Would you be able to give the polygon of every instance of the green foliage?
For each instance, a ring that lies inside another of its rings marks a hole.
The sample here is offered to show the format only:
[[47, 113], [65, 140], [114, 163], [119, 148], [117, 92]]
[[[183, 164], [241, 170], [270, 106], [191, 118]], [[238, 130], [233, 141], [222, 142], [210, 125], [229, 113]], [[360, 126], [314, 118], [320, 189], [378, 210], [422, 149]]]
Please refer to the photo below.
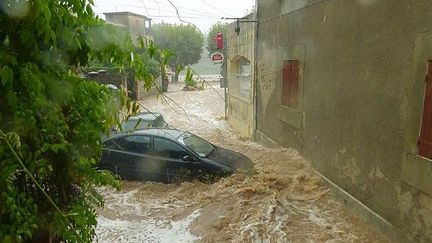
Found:
[[147, 72], [151, 74], [155, 77], [161, 76], [160, 75], [160, 62], [155, 59], [151, 58], [148, 52], [147, 51], [143, 53], [140, 56], [146, 65], [145, 67]]
[[196, 82], [193, 78], [193, 71], [189, 68], [187, 68], [187, 70], [185, 78], [185, 82], [186, 86], [191, 86], [196, 87], [197, 83]]
[[[156, 47], [153, 42], [151, 42], [148, 48], [148, 56], [157, 60], [159, 66], [157, 67], [161, 77], [162, 81], [162, 86], [160, 90], [160, 91], [164, 92], [168, 91], [168, 79], [166, 71], [166, 67], [167, 67], [169, 62], [175, 55], [171, 50], [167, 49], [162, 50]], [[180, 66], [177, 68], [181, 68], [181, 64]]]
[[161, 24], [157, 24], [153, 26], [154, 39], [156, 44], [163, 49], [167, 49], [171, 50], [176, 56], [169, 61], [169, 66], [176, 70], [179, 65], [185, 66], [195, 64], [200, 60], [201, 56], [203, 50], [204, 38], [203, 34], [195, 27], [191, 25], [187, 25], [179, 24], [181, 25], [163, 23]]
[[[138, 57], [142, 59], [142, 62], [146, 64], [144, 67], [146, 72], [150, 74], [155, 78], [159, 76], [160, 75], [160, 71], [159, 66], [160, 65], [159, 61], [150, 57], [149, 52], [148, 50], [144, 48], [145, 49], [137, 50], [137, 53]], [[81, 72], [86, 73], [93, 71], [105, 70], [105, 71], [110, 74], [114, 74], [121, 73], [122, 72], [121, 68], [120, 68], [114, 63], [109, 62], [103, 63], [97, 60], [93, 60], [89, 62], [88, 66], [84, 67], [81, 67]]]
[[[101, 156], [101, 134], [107, 133], [112, 126], [118, 123], [120, 108], [111, 91], [95, 82], [82, 80], [77, 71], [91, 62], [108, 63], [122, 74], [127, 69], [133, 69], [137, 80], [146, 80], [146, 87], [151, 86], [153, 76], [147, 64], [152, 56], [149, 50], [140, 51], [149, 55], [144, 58], [133, 58], [131, 54], [136, 50], [126, 29], [108, 25], [97, 19], [92, 10], [92, 0], [1, 0], [0, 7], [0, 76], [0, 242], [20, 242], [31, 238], [36, 233], [47, 232], [66, 242], [86, 241], [91, 242], [94, 238], [96, 223], [96, 207], [103, 205], [103, 199], [95, 192], [95, 187], [104, 186], [119, 188], [121, 183], [109, 172], [97, 170], [96, 166]], [[128, 112], [136, 112], [137, 104], [131, 102], [122, 95], [120, 104], [126, 107]]]

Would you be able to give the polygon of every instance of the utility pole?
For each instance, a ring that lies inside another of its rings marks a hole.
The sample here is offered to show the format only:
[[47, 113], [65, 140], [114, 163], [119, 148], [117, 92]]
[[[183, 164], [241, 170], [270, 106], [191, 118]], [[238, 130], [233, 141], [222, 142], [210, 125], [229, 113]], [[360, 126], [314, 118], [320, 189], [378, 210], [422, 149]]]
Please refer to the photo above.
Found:
[[240, 23], [256, 23], [259, 21], [257, 20], [249, 20], [248, 17], [236, 18], [221, 17], [223, 18], [221, 19], [232, 20], [236, 20], [236, 24], [235, 31], [237, 34], [238, 36], [240, 32]]

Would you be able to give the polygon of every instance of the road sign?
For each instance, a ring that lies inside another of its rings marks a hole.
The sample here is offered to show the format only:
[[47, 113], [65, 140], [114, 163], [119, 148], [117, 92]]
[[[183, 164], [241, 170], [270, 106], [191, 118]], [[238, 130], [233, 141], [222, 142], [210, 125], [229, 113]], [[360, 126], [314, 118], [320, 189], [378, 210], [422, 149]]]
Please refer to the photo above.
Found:
[[216, 64], [222, 63], [224, 60], [224, 55], [220, 52], [214, 52], [210, 57], [211, 61]]
[[223, 34], [220, 32], [218, 32], [216, 38], [216, 43], [217, 49], [221, 50], [221, 49], [225, 48], [223, 46]]

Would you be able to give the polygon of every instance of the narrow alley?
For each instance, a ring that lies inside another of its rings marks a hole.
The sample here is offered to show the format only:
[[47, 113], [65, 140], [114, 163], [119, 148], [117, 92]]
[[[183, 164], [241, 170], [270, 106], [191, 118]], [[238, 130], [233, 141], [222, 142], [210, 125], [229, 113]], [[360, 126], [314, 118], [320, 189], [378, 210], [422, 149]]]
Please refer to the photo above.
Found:
[[330, 191], [308, 163], [295, 150], [282, 148], [270, 149], [239, 136], [230, 128], [224, 118], [224, 101], [216, 92], [223, 96], [224, 91], [215, 83], [213, 88], [208, 87], [203, 91], [182, 91], [183, 83], [169, 85], [170, 91], [166, 93], [168, 98], [161, 96], [147, 99], [141, 102], [149, 110], [161, 112], [169, 124], [177, 128], [195, 133], [215, 144], [246, 154], [253, 160], [257, 173], [250, 177], [239, 173], [212, 184], [205, 184], [197, 181], [178, 184], [167, 184], [147, 182], [124, 182], [120, 193], [106, 189], [102, 192], [106, 200], [104, 209], [99, 212], [97, 234], [97, 242], [324, 242], [330, 243], [339, 242], [387, 242], [386, 238], [348, 210], [334, 199]]

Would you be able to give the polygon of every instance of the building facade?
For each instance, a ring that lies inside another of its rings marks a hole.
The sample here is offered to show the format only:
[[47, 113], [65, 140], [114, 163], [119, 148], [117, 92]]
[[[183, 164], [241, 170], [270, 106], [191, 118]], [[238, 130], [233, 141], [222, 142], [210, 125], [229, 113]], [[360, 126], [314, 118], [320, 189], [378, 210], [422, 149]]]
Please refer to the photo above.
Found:
[[[132, 39], [132, 43], [136, 46], [140, 46], [138, 39], [140, 36], [144, 42], [144, 46], [147, 47], [150, 43], [154, 41], [151, 30], [151, 19], [145, 16], [129, 12], [111, 12], [109, 13], [104, 13], [106, 18], [106, 22], [112, 25], [116, 26], [120, 28], [124, 28], [128, 30], [130, 34]], [[148, 90], [144, 89], [144, 81], [138, 80], [134, 80], [132, 73], [128, 73], [126, 81], [128, 85], [123, 85], [128, 91], [128, 93], [132, 99], [139, 100], [153, 95], [159, 91], [155, 86]], [[109, 80], [113, 80], [119, 83], [123, 82], [125, 80], [118, 79], [119, 75], [114, 74]], [[160, 76], [154, 80], [155, 85], [161, 87], [162, 82]], [[106, 75], [99, 75], [96, 79], [106, 79]], [[113, 79], [118, 78], [115, 80]]]
[[[255, 74], [255, 51], [256, 29], [256, 24], [252, 22], [244, 22], [238, 24], [235, 22], [228, 26], [227, 37], [227, 43], [228, 47], [227, 56], [227, 71], [228, 75], [227, 84], [227, 119], [231, 126], [243, 136], [248, 137], [253, 137], [255, 129], [255, 119], [254, 98], [255, 88], [254, 84]], [[244, 17], [248, 20], [253, 20], [255, 17], [254, 13]]]
[[369, 222], [384, 231], [395, 241], [432, 242], [432, 58], [432, 0], [349, 0], [258, 0], [258, 22], [256, 49], [256, 140], [266, 144], [276, 144], [297, 149], [339, 192], [347, 192], [350, 196], [345, 196], [345, 203], [365, 216]]
[[116, 25], [123, 26], [127, 28], [131, 34], [132, 40], [137, 45], [137, 38], [142, 37], [146, 46], [150, 44], [154, 39], [151, 32], [151, 18], [146, 17], [146, 16], [133, 13], [129, 12], [112, 12], [108, 13], [104, 13], [106, 18], [106, 22]]

